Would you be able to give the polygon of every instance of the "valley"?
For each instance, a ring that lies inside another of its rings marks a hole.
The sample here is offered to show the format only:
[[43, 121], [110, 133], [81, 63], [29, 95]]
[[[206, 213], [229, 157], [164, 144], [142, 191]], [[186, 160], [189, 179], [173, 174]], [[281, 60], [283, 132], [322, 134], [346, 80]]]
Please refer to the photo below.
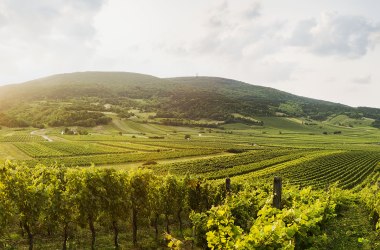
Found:
[[[219, 220], [231, 219], [227, 227], [236, 230], [237, 239], [229, 239], [236, 244], [245, 244], [246, 249], [263, 246], [275, 248], [289, 244], [296, 250], [317, 245], [317, 249], [352, 249], [380, 246], [378, 222], [379, 207], [377, 183], [380, 177], [380, 131], [376, 124], [380, 117], [379, 109], [358, 108], [296, 96], [284, 92], [221, 78], [179, 78], [161, 79], [150, 76], [128, 73], [88, 72], [54, 76], [18, 85], [1, 87], [0, 118], [0, 162], [3, 170], [0, 176], [0, 192], [5, 198], [0, 201], [0, 208], [8, 217], [0, 221], [9, 228], [0, 232], [0, 244], [6, 249], [21, 245], [30, 249], [31, 239], [36, 236], [38, 249], [58, 248], [61, 240], [58, 231], [70, 226], [71, 233], [66, 235], [72, 247], [87, 248], [96, 246], [106, 249], [112, 247], [109, 219], [113, 223], [115, 238], [121, 230], [123, 236], [115, 240], [129, 249], [142, 249], [190, 243], [201, 250], [214, 243], [217, 249], [225, 249], [222, 239], [218, 244], [210, 235], [221, 238], [223, 233], [210, 226], [207, 235], [204, 227]], [[272, 184], [275, 176], [281, 177], [283, 188], [283, 207], [277, 210], [270, 205], [273, 195]], [[353, 221], [366, 230], [348, 235], [344, 229], [346, 221]], [[30, 224], [34, 229], [27, 240], [19, 235], [15, 221], [21, 221], [23, 230], [27, 230]], [[273, 234], [282, 237], [259, 239], [253, 243], [246, 238]], [[335, 222], [343, 227], [341, 231], [331, 232]], [[56, 224], [44, 218], [59, 215]], [[280, 223], [277, 229], [267, 230], [271, 223]], [[30, 207], [23, 207], [23, 199], [30, 199]], [[232, 191], [226, 189], [226, 178], [231, 182]], [[344, 241], [355, 242], [352, 248], [348, 248]], [[161, 240], [163, 232], [168, 240], [164, 245]], [[33, 203], [38, 197], [45, 206]], [[26, 220], [24, 215], [32, 216], [34, 220]], [[256, 229], [263, 234], [250, 234]], [[357, 216], [346, 211], [357, 211]], [[49, 243], [45, 242], [50, 236], [53, 240]], [[282, 225], [284, 220], [290, 221], [287, 225]], [[365, 219], [366, 210], [371, 216]], [[51, 237], [49, 229], [56, 232]], [[95, 214], [88, 214], [93, 209]]]

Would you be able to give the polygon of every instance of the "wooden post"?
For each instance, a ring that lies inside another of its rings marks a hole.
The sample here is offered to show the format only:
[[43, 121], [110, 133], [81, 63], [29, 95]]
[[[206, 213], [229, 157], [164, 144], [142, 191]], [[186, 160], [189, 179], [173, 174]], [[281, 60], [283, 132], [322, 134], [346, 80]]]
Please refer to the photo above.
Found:
[[226, 180], [226, 190], [228, 194], [230, 193], [231, 189], [231, 181], [229, 177], [227, 177]]
[[281, 205], [282, 187], [282, 181], [281, 177], [274, 176], [273, 193], [273, 207], [280, 209], [281, 209]]

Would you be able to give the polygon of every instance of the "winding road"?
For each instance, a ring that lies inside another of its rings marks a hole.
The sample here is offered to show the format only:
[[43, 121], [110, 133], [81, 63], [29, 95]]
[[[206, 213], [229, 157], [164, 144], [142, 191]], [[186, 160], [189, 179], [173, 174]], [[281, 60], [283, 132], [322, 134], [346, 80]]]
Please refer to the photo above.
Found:
[[40, 136], [42, 137], [49, 142], [53, 142], [53, 140], [51, 138], [44, 134], [45, 133], [45, 129], [40, 129], [42, 130], [36, 130], [31, 132], [30, 134], [33, 135]]

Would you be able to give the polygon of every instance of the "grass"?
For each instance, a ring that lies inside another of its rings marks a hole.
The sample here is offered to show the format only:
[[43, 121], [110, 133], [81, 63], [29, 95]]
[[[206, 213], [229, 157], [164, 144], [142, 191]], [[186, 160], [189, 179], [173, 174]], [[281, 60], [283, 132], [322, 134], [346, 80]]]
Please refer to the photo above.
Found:
[[31, 157], [19, 150], [17, 147], [10, 143], [0, 143], [0, 160], [16, 160], [14, 159], [22, 160], [26, 160], [31, 159]]

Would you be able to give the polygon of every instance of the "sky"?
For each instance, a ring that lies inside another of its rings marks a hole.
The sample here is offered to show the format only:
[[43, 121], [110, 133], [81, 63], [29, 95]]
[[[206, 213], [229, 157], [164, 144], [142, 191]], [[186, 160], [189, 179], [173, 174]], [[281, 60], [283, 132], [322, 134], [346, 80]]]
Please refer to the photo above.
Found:
[[54, 74], [81, 71], [120, 71], [144, 73], [161, 77], [192, 76], [216, 76], [234, 79], [257, 85], [267, 86], [303, 96], [346, 104], [352, 106], [367, 106], [380, 108], [380, 47], [380, 1], [376, 0], [264, 0], [138, 0], [0, 0], [0, 85], [21, 82]]

